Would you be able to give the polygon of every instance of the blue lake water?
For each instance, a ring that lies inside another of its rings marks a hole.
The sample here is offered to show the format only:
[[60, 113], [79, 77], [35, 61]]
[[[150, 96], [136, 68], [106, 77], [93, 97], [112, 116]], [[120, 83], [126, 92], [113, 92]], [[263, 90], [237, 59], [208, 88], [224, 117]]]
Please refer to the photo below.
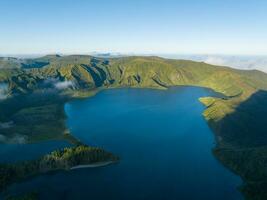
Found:
[[178, 199], [185, 200], [193, 199], [218, 200], [235, 200], [243, 199], [237, 188], [242, 182], [240, 178], [221, 165], [211, 153], [214, 146], [214, 136], [201, 114], [205, 108], [198, 100], [198, 97], [216, 95], [210, 90], [194, 87], [176, 87], [165, 91], [161, 90], [141, 89], [115, 89], [102, 91], [95, 96], [87, 99], [75, 100], [65, 105], [65, 110], [68, 117], [67, 124], [73, 135], [85, 143], [90, 145], [99, 146], [119, 156], [121, 160], [116, 164], [99, 168], [74, 170], [69, 172], [61, 172], [43, 175], [27, 181], [13, 185], [9, 190], [17, 193], [35, 190], [40, 192], [42, 199], [90, 199], [139, 200], [143, 199], [164, 200], [174, 200]]
[[66, 142], [62, 141], [48, 141], [50, 142], [46, 142], [31, 144], [0, 144], [0, 162], [3, 163], [12, 163], [20, 161], [35, 159], [40, 157], [43, 155], [60, 148], [60, 149], [71, 145]]

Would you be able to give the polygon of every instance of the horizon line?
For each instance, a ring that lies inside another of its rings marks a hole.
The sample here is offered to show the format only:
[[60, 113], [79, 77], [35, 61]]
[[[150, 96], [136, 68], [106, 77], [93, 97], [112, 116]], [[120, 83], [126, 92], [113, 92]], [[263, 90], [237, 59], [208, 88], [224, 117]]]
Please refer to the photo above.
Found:
[[0, 53], [0, 57], [22, 57], [31, 56], [29, 57], [38, 56], [57, 55], [63, 56], [78, 55], [85, 55], [94, 56], [98, 54], [110, 54], [110, 56], [158, 56], [227, 56], [233, 56], [246, 57], [244, 56], [251, 57], [267, 57], [267, 54], [241, 54], [235, 53], [237, 54], [231, 53], [158, 53], [147, 53], [127, 52], [123, 53], [121, 52], [97, 51], [94, 51], [90, 52], [86, 52], [88, 53], [82, 52], [64, 53], [58, 52], [54, 52], [48, 53], [50, 52], [44, 53]]

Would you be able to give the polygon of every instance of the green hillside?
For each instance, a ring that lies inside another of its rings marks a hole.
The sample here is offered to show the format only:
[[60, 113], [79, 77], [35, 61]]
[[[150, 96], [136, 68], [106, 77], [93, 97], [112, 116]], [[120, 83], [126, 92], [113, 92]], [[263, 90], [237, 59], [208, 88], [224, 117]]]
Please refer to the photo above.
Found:
[[[266, 129], [267, 119], [267, 74], [256, 70], [247, 71], [211, 65], [205, 63], [182, 60], [165, 59], [157, 57], [133, 57], [111, 58], [99, 58], [82, 55], [63, 56], [55, 55], [50, 55], [39, 58], [33, 59], [0, 59], [0, 83], [8, 84], [9, 88], [8, 94], [9, 98], [0, 102], [0, 125], [9, 122], [13, 123], [11, 127], [0, 129], [0, 133], [5, 137], [7, 142], [11, 142], [18, 134], [24, 138], [27, 143], [46, 139], [65, 138], [66, 128], [64, 124], [65, 117], [63, 107], [64, 103], [74, 97], [79, 97], [91, 95], [101, 89], [123, 87], [152, 88], [165, 89], [171, 86], [186, 85], [207, 87], [223, 94], [224, 98], [203, 97], [199, 100], [208, 107], [203, 114], [215, 134], [217, 143], [214, 154], [223, 164], [238, 174], [244, 179], [245, 183], [242, 189], [248, 199], [267, 199], [267, 133]], [[35, 116], [33, 121], [31, 116]], [[30, 126], [32, 131], [28, 130]]]

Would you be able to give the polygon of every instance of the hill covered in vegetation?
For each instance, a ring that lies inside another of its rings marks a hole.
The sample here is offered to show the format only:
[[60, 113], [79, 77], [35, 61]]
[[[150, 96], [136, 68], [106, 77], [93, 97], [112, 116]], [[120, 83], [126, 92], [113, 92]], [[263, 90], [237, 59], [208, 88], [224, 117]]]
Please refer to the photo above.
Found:
[[223, 94], [225, 98], [204, 97], [199, 100], [208, 107], [203, 114], [215, 133], [217, 144], [214, 150], [216, 157], [226, 166], [242, 177], [245, 182], [243, 191], [249, 199], [267, 199], [267, 167], [266, 156], [267, 136], [266, 127], [267, 74], [256, 70], [245, 71], [219, 66], [210, 65], [205, 63], [182, 60], [165, 59], [157, 57], [132, 57], [110, 58], [99, 58], [83, 55], [62, 56], [56, 55], [50, 55], [39, 58], [33, 59], [0, 58], [0, 83], [8, 85], [8, 89], [5, 93], [6, 98], [2, 98], [0, 105], [0, 127], [1, 139], [6, 142], [22, 141], [17, 139], [22, 137], [24, 142], [30, 142], [58, 138], [74, 140], [67, 132], [65, 126], [63, 104], [72, 98], [92, 95], [102, 89], [125, 87], [148, 88], [166, 89], [172, 86], [185, 85], [207, 87]]

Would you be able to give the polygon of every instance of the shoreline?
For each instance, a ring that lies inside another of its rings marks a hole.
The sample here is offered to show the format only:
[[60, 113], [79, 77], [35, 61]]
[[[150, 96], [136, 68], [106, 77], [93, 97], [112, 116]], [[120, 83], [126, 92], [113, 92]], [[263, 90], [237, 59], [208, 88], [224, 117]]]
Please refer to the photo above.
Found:
[[85, 168], [92, 168], [103, 167], [114, 163], [114, 161], [107, 161], [105, 162], [99, 162], [91, 164], [79, 165], [75, 166], [70, 168], [70, 170], [73, 170]]

